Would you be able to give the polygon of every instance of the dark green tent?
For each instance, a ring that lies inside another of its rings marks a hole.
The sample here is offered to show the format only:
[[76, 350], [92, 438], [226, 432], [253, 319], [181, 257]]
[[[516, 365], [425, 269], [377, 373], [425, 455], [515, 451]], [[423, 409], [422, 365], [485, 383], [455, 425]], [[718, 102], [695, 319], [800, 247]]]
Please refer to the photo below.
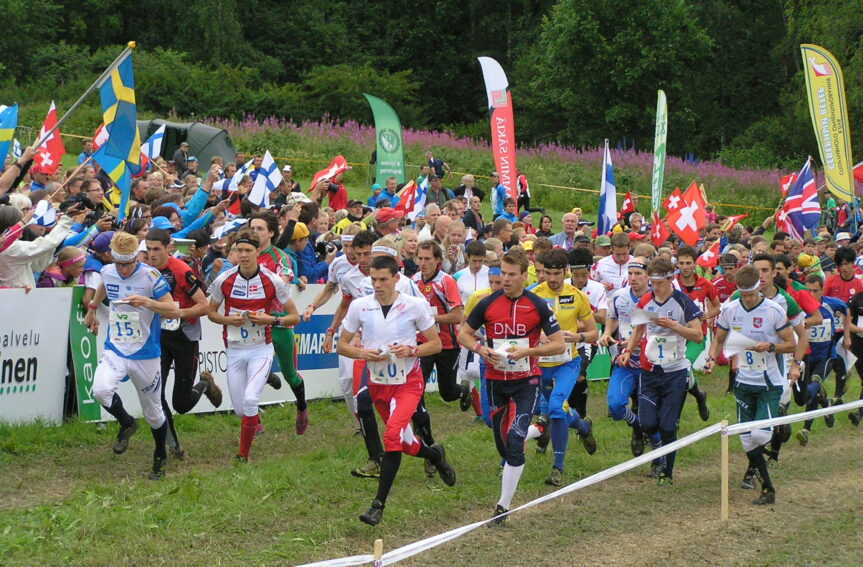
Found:
[[166, 126], [165, 137], [161, 150], [161, 157], [170, 161], [182, 141], [188, 142], [190, 147], [190, 155], [196, 156], [199, 161], [199, 171], [206, 172], [209, 168], [211, 158], [217, 155], [222, 157], [225, 164], [234, 163], [236, 151], [226, 130], [210, 126], [201, 122], [185, 123], [176, 123], [168, 122], [162, 119], [155, 119], [146, 121], [138, 121], [138, 127], [142, 143], [164, 124]]

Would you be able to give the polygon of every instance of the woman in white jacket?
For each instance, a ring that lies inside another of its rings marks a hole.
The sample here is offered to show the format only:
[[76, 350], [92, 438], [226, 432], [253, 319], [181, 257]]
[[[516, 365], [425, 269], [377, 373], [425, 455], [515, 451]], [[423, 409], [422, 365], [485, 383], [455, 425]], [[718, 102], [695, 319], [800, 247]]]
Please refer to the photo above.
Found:
[[[49, 233], [32, 241], [24, 241], [16, 240], [6, 247], [0, 254], [0, 287], [36, 287], [34, 272], [40, 272], [52, 264], [55, 252], [68, 236], [74, 220], [71, 216], [58, 214], [59, 218], [56, 224]], [[22, 220], [23, 215], [18, 209], [12, 206], [0, 206], [0, 234], [13, 227]]]

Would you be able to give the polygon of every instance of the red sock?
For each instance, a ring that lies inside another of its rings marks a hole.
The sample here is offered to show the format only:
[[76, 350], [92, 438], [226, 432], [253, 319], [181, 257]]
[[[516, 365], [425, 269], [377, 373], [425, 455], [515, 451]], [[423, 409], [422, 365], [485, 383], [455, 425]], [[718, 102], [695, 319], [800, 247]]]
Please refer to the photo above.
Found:
[[240, 438], [240, 443], [238, 455], [248, 459], [249, 454], [259, 420], [257, 415], [253, 416], [243, 416], [242, 418]]
[[479, 391], [474, 387], [472, 387], [470, 395], [471, 397], [471, 404], [475, 412], [476, 416], [482, 416], [482, 411]]

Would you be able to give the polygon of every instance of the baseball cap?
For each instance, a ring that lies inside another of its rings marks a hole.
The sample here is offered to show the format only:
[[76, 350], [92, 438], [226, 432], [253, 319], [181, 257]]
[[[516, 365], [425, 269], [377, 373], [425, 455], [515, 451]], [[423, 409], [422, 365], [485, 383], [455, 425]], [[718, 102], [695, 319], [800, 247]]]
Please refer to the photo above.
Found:
[[531, 212], [525, 210], [520, 213], [518, 217], [520, 219], [518, 220], [522, 220], [526, 217], [531, 215]]
[[579, 227], [584, 226], [593, 226], [594, 224], [594, 222], [593, 221], [585, 220], [581, 220], [577, 223]]
[[429, 180], [439, 180], [442, 178], [436, 174], [432, 174], [430, 175], [429, 176]]
[[187, 158], [187, 162], [197, 162], [198, 160], [199, 159], [195, 156], [190, 156]]
[[113, 237], [114, 233], [113, 231], [106, 231], [108, 232], [103, 232], [96, 236], [90, 245], [90, 249], [95, 252], [104, 253], [110, 251], [110, 243]]
[[834, 239], [837, 242], [841, 240], [850, 240], [851, 236], [850, 233], [846, 232], [840, 232], [838, 233], [837, 233]]
[[372, 193], [373, 192], [377, 189], [382, 189], [382, 187], [380, 184], [376, 183], [372, 185], [371, 185], [370, 189]]
[[287, 172], [292, 172], [292, 166], [288, 164], [286, 164], [282, 169], [282, 171]]
[[630, 232], [629, 231], [628, 236], [630, 240], [639, 240], [643, 239], [647, 236], [646, 235], [642, 233]]
[[590, 243], [590, 238], [583, 234], [577, 234], [573, 239], [574, 244], [575, 243]]
[[405, 214], [401, 211], [397, 211], [394, 209], [389, 207], [385, 207], [377, 210], [375, 214], [375, 221], [378, 223], [385, 223], [391, 220], [396, 219], [401, 219]]
[[349, 200], [347, 206], [347, 208], [350, 208], [358, 205], [362, 206], [362, 202], [358, 200]]
[[611, 246], [610, 236], [605, 235], [600, 235], [595, 238], [594, 243], [595, 246]]
[[188, 142], [184, 141], [185, 142], [181, 142], [180, 145], [182, 147], [187, 147], [189, 146]]
[[174, 225], [164, 216], [157, 216], [152, 219], [150, 227], [152, 229], [162, 229], [170, 231], [174, 231], [175, 229]]
[[305, 223], [297, 222], [294, 226], [293, 231], [290, 239], [295, 241], [300, 239], [309, 237], [310, 233]]
[[492, 171], [490, 175], [492, 177], [499, 177], [498, 173], [496, 171]]
[[179, 189], [184, 188], [185, 184], [181, 181], [177, 179], [169, 185], [168, 184], [168, 188]]
[[526, 251], [532, 251], [534, 242], [531, 240], [527, 240], [521, 243], [522, 248]]

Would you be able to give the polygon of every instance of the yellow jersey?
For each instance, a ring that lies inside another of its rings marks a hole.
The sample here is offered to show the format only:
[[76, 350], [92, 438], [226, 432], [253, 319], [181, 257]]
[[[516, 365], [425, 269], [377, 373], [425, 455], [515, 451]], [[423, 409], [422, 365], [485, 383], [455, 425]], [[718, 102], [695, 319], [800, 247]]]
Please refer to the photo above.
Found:
[[[545, 281], [534, 288], [531, 292], [545, 301], [555, 315], [562, 331], [578, 332], [578, 322], [594, 318], [590, 303], [585, 293], [568, 283], [564, 283], [559, 292], [553, 292]], [[578, 357], [578, 351], [574, 347], [575, 343], [567, 343], [569, 350], [562, 355], [558, 355], [554, 357], [540, 357], [540, 367], [550, 367], [557, 366]]]

